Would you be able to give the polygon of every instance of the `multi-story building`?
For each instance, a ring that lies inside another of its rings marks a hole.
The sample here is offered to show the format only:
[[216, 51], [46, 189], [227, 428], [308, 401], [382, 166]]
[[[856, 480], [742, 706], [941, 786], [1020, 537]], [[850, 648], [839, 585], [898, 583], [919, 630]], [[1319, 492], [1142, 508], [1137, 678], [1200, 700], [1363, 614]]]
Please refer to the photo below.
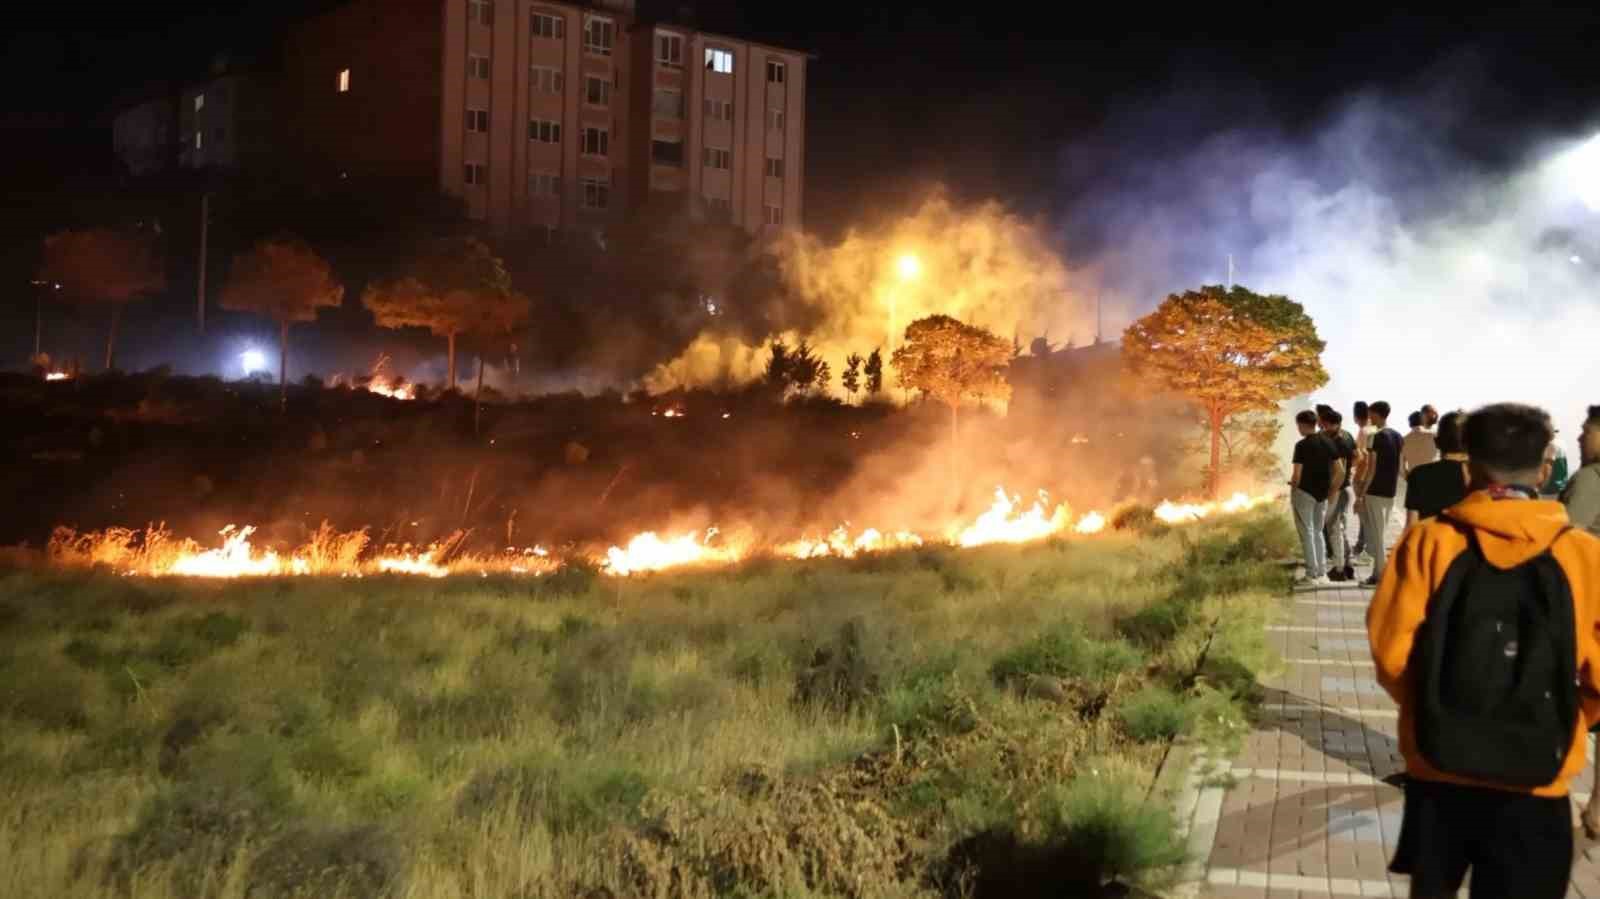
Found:
[[807, 54], [637, 18], [633, 0], [599, 0], [584, 4], [527, 0], [358, 0], [294, 28], [285, 48], [285, 115], [302, 158], [330, 172], [432, 180], [442, 192], [461, 198], [470, 215], [508, 233], [533, 229], [599, 229], [648, 202], [677, 204], [694, 215], [729, 221], [754, 232], [801, 223]]
[[197, 170], [255, 168], [271, 159], [276, 143], [276, 104], [271, 77], [255, 71], [231, 66], [225, 57], [216, 58], [205, 75], [178, 86], [164, 85], [145, 89], [141, 101], [122, 106], [112, 121], [114, 151], [130, 174], [143, 175], [166, 171], [173, 167]]

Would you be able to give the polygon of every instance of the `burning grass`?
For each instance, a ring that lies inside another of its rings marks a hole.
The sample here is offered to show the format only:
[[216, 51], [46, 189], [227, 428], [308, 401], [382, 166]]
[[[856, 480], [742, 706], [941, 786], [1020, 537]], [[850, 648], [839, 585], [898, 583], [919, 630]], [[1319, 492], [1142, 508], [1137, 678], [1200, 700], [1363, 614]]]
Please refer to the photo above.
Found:
[[[1156, 884], [1175, 860], [1171, 819], [1143, 797], [1167, 737], [1238, 719], [1238, 673], [1260, 663], [1260, 615], [1285, 585], [1268, 560], [1288, 550], [1287, 527], [1261, 512], [1146, 537], [1109, 529], [1103, 539], [962, 550], [943, 544], [782, 564], [757, 558], [719, 569], [603, 579], [593, 567], [567, 566], [535, 579], [495, 573], [467, 578], [141, 579], [76, 572], [19, 572], [0, 576], [0, 858], [0, 894], [13, 897], [338, 896], [897, 896], [1061, 894], [1060, 880], [1017, 886], [1004, 876], [1042, 858], [1079, 879], [1070, 895], [1093, 895], [1105, 878]], [[287, 554], [326, 571], [372, 551], [327, 534], [325, 555]], [[124, 544], [123, 553], [168, 553], [147, 541]]]

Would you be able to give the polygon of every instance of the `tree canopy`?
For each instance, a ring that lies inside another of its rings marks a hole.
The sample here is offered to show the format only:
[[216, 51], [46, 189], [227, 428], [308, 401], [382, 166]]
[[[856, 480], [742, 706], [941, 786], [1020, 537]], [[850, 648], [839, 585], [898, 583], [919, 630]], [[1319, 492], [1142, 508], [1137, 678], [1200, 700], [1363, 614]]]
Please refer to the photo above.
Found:
[[286, 399], [287, 332], [291, 323], [315, 320], [318, 308], [337, 306], [343, 300], [344, 288], [335, 277], [329, 264], [298, 238], [281, 237], [260, 241], [251, 250], [234, 260], [232, 271], [219, 301], [222, 308], [268, 316], [280, 326], [280, 403]]
[[144, 231], [95, 228], [54, 233], [44, 240], [38, 275], [40, 279], [61, 285], [60, 292], [66, 299], [109, 304], [112, 308], [112, 319], [106, 343], [105, 368], [112, 368], [114, 347], [122, 307], [134, 298], [165, 289], [165, 274], [156, 234]]
[[1010, 386], [1004, 373], [1012, 357], [1012, 344], [985, 329], [969, 325], [945, 315], [933, 315], [913, 322], [905, 331], [906, 343], [894, 351], [891, 360], [903, 385], [918, 390], [955, 410], [965, 396], [973, 396], [1004, 400], [1010, 397]]

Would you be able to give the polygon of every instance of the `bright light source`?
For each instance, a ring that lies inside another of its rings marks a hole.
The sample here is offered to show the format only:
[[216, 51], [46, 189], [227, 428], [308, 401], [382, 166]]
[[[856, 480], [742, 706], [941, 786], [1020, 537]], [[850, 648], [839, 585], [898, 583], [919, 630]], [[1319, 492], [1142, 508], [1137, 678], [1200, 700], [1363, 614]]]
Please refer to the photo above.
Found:
[[243, 373], [247, 377], [255, 372], [265, 370], [267, 363], [265, 354], [260, 350], [252, 348], [244, 351], [240, 354], [240, 362]]
[[1572, 264], [1577, 265], [1582, 264], [1582, 258], [1575, 254], [1571, 256], [1570, 255], [1569, 260]]
[[1600, 213], [1600, 135], [1596, 135], [1572, 153], [1570, 171], [1575, 181], [1575, 186], [1579, 199], [1593, 212]]
[[920, 261], [917, 256], [908, 253], [900, 256], [897, 261], [897, 270], [901, 280], [912, 280], [919, 276], [921, 269]]
[[341, 70], [338, 75], [338, 79], [337, 86], [338, 92], [343, 93], [348, 92], [350, 88], [350, 69], [346, 68]]

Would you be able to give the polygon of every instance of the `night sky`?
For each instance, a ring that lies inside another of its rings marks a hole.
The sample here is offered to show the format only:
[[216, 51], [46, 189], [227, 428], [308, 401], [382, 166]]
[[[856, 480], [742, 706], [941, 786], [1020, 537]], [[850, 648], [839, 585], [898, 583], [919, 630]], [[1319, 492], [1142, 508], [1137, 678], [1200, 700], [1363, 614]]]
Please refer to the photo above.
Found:
[[[1346, 5], [1276, 5], [1273, 9], [1230, 11], [1213, 4], [1087, 6], [1050, 24], [1015, 7], [977, 14], [974, 5], [908, 11], [897, 4], [700, 2], [696, 9], [701, 25], [812, 51], [808, 181], [808, 222], [826, 232], [938, 181], [965, 198], [997, 198], [1025, 212], [1058, 213], [1094, 171], [1072, 161], [1071, 148], [1113, 116], [1179, 90], [1202, 92], [1207, 106], [1168, 138], [1182, 142], [1194, 132], [1247, 119], [1289, 129], [1313, 127], [1340, 99], [1359, 89], [1402, 89], [1452, 60], [1475, 81], [1457, 99], [1482, 126], [1462, 129], [1463, 151], [1490, 166], [1517, 152], [1521, 131], [1592, 127], [1600, 110], [1600, 71], [1592, 48], [1600, 43], [1600, 6], [1454, 13], [1444, 18], [1399, 12], [1364, 13]], [[287, 15], [330, 4], [313, 0], [235, 3], [116, 4], [88, 16], [70, 5], [27, 4], [6, 41], [3, 116], [8, 167], [13, 175], [87, 163], [101, 144], [107, 109], [149, 79], [203, 71], [209, 45], [248, 50]]]

